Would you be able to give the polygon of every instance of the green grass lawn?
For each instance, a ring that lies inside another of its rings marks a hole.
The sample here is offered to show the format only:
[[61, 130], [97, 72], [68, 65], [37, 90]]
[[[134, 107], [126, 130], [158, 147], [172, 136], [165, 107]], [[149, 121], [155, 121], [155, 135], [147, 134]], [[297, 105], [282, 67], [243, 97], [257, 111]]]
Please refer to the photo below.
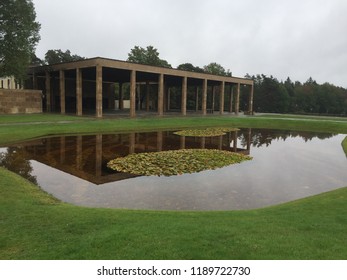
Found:
[[[262, 209], [242, 211], [180, 212], [172, 211], [143, 211], [87, 208], [75, 206], [60, 202], [19, 176], [0, 167], [0, 259], [347, 259], [347, 188], [341, 189], [277, 206]], [[91, 120], [85, 119], [64, 123], [57, 121], [55, 127], [50, 124], [21, 124], [20, 118], [13, 122], [0, 127], [0, 144], [57, 133], [82, 133], [121, 131], [136, 129], [178, 128], [203, 126], [226, 125], [242, 127], [261, 127], [347, 133], [347, 123], [344, 119], [313, 121], [305, 119], [285, 119], [266, 117], [258, 117], [232, 118], [224, 117], [186, 118], [129, 119]]]

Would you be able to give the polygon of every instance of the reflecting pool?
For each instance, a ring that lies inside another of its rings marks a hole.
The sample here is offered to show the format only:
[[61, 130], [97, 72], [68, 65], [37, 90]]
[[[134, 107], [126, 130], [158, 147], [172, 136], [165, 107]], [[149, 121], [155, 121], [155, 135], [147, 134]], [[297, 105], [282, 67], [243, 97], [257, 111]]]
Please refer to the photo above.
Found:
[[[324, 133], [298, 132], [278, 130], [242, 129], [216, 137], [187, 137], [175, 135], [172, 131], [166, 131], [118, 134], [65, 136], [41, 138], [0, 148], [0, 164], [37, 184], [44, 190], [65, 202], [83, 206], [137, 209], [188, 210], [217, 210], [250, 209], [273, 205], [317, 194], [342, 187], [347, 186], [347, 159], [340, 144], [346, 136], [341, 134], [336, 135]], [[116, 172], [107, 168], [107, 162], [114, 158], [134, 153], [184, 149], [196, 148], [219, 149], [237, 152], [252, 156], [253, 160], [240, 163], [215, 170], [210, 170], [197, 173], [166, 177], [150, 176], [140, 176]]]

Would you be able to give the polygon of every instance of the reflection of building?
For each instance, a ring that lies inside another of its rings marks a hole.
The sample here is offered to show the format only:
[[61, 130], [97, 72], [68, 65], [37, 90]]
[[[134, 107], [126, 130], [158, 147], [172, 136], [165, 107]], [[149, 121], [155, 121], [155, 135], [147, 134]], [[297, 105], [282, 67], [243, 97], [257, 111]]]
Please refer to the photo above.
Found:
[[[118, 173], [106, 167], [107, 162], [117, 157], [124, 156], [133, 153], [154, 152], [166, 150], [171, 150], [201, 148], [227, 150], [246, 154], [250, 154], [250, 147], [251, 129], [243, 131], [230, 132], [223, 136], [215, 137], [186, 137], [175, 135], [171, 132], [164, 131], [160, 132], [152, 132], [106, 135], [65, 136], [40, 139], [29, 142], [22, 143], [21, 147], [27, 160], [34, 160], [86, 180], [95, 184], [99, 184], [131, 178], [137, 176], [124, 173]], [[248, 140], [244, 148], [239, 146], [239, 136]]]

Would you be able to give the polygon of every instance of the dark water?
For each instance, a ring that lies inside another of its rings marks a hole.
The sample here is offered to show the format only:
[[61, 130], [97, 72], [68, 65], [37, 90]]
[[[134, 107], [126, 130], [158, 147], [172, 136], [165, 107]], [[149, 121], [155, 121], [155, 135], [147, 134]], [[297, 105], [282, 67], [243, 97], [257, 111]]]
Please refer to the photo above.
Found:
[[[39, 139], [21, 143], [10, 147], [0, 148], [0, 164], [20, 174], [63, 201], [78, 205], [101, 207], [140, 209], [208, 210], [252, 209], [298, 199], [342, 187], [347, 186], [347, 159], [340, 144], [346, 135], [337, 135], [317, 133], [274, 130], [243, 129], [220, 137], [181, 137], [169, 132], [160, 132], [102, 135], [64, 136]], [[184, 148], [210, 148], [234, 151], [251, 155], [253, 160], [211, 171], [168, 177], [151, 176], [147, 177], [114, 172], [106, 167], [107, 162], [116, 157], [133, 153], [180, 149]]]

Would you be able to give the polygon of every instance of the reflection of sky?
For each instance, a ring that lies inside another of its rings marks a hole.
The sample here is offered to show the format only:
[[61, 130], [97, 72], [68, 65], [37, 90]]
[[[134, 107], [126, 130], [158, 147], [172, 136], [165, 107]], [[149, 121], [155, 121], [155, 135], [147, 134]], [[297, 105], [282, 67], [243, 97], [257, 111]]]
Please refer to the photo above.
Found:
[[75, 204], [96, 207], [133, 208], [139, 209], [220, 210], [256, 208], [293, 200], [346, 186], [347, 182], [347, 160], [341, 146], [344, 135], [339, 135], [323, 140], [316, 138], [306, 142], [300, 137], [290, 137], [285, 140], [273, 140], [269, 146], [255, 147], [250, 148], [253, 160], [212, 171], [168, 177], [139, 177], [101, 185], [96, 185], [35, 161], [31, 161], [34, 171], [32, 175], [36, 176], [39, 184], [43, 189], [64, 201]]

